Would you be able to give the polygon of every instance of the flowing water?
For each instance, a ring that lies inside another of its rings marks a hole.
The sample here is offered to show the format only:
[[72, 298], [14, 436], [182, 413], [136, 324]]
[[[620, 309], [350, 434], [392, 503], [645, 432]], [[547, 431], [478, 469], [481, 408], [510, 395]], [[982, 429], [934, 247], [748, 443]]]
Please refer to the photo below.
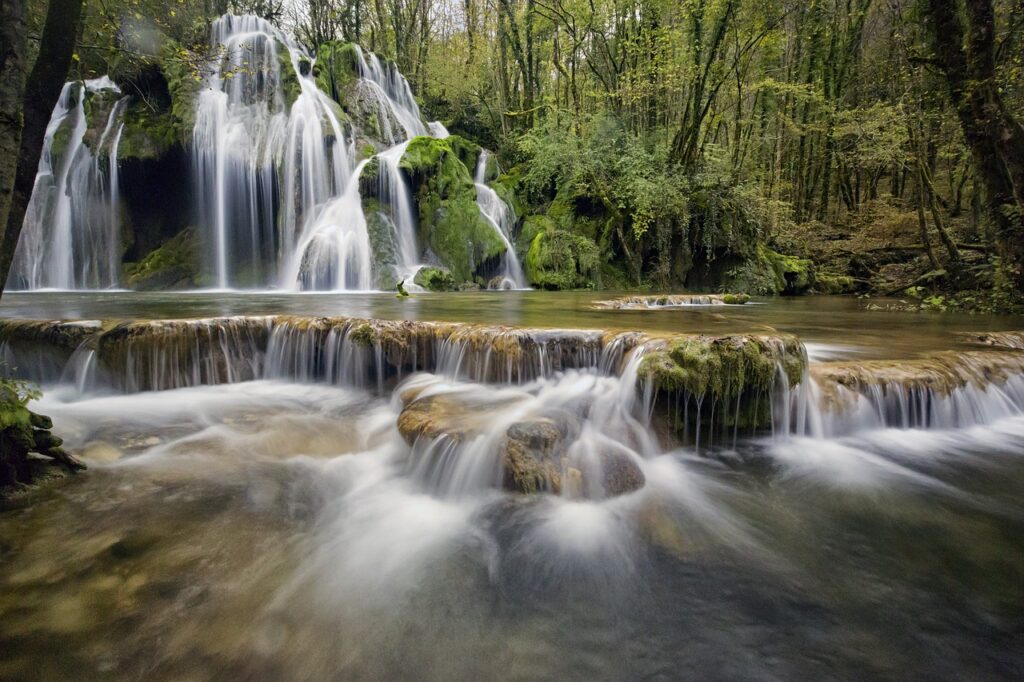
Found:
[[[981, 333], [1024, 329], [1021, 319], [871, 312], [849, 299], [774, 300], [757, 305], [614, 311], [594, 307], [606, 295], [508, 292], [430, 296], [229, 294], [25, 294], [6, 297], [0, 315], [10, 318], [143, 320], [105, 333], [98, 322], [78, 322], [54, 339], [81, 339], [45, 355], [42, 343], [3, 347], [9, 361], [38, 370], [47, 390], [37, 410], [51, 415], [68, 448], [90, 463], [88, 472], [21, 498], [0, 513], [0, 671], [1, 678], [518, 679], [756, 678], [761, 679], [1012, 679], [1024, 666], [1024, 503], [1024, 383], [1016, 353], [967, 344]], [[776, 386], [774, 429], [695, 443], [669, 436], [636, 370], [662, 335], [680, 332], [765, 333], [768, 329], [800, 333], [812, 360], [800, 386]], [[537, 424], [568, 424], [560, 492], [532, 495], [503, 491], [500, 453], [514, 429]], [[644, 484], [634, 492], [614, 496], [599, 482], [610, 461], [635, 467]], [[440, 407], [411, 445], [405, 416], [418, 405]], [[830, 382], [841, 362], [858, 372], [863, 390]], [[373, 317], [377, 342], [363, 342], [367, 322], [310, 316]], [[920, 361], [949, 348], [960, 354], [939, 364]], [[901, 358], [900, 372], [870, 358]], [[989, 342], [1022, 338], [1008, 333], [983, 336]]]
[[[119, 250], [122, 241], [117, 156], [123, 123], [121, 119], [126, 101], [110, 78], [105, 78], [65, 84], [47, 129], [38, 172], [9, 279], [10, 287], [20, 289], [102, 289], [116, 286], [120, 277]], [[87, 100], [93, 100], [93, 108], [105, 104], [109, 113], [102, 131], [89, 131], [86, 118]]]
[[486, 150], [481, 150], [474, 174], [474, 181], [477, 193], [477, 202], [482, 214], [504, 243], [507, 250], [503, 259], [500, 285], [500, 289], [519, 289], [526, 288], [526, 279], [512, 242], [512, 228], [517, 221], [512, 208], [487, 184], [488, 162], [490, 155]]

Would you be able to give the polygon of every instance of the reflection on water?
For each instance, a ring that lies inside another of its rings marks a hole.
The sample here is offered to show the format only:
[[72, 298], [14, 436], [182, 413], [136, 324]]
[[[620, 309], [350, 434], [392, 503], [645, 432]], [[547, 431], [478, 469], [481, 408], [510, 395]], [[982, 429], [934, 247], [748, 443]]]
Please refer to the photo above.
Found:
[[[942, 678], [1012, 677], [1024, 662], [1020, 637], [1024, 596], [1024, 502], [1024, 416], [959, 431], [871, 429], [833, 440], [811, 438], [751, 439], [698, 457], [691, 449], [647, 450], [641, 462], [648, 484], [637, 493], [599, 501], [519, 496], [487, 488], [451, 496], [430, 488], [410, 469], [410, 450], [394, 428], [400, 404], [356, 389], [263, 381], [127, 395], [78, 395], [69, 388], [50, 391], [42, 405], [72, 449], [90, 460], [90, 470], [61, 486], [43, 490], [0, 515], [0, 679], [225, 679], [624, 679], [684, 677], [802, 679], [920, 676]], [[566, 383], [593, 381], [570, 374], [519, 389], [540, 401]], [[484, 390], [448, 382], [449, 390]]]
[[313, 294], [218, 292], [187, 293], [77, 292], [6, 293], [0, 305], [0, 316], [27, 319], [113, 319], [168, 318], [284, 314], [367, 317], [372, 318], [471, 322], [517, 326], [608, 329], [719, 334], [773, 329], [798, 334], [803, 341], [846, 347], [849, 353], [833, 352], [832, 358], [839, 356], [896, 358], [915, 355], [923, 351], [950, 348], [956, 343], [955, 331], [1024, 330], [1024, 318], [1007, 316], [867, 311], [858, 299], [846, 297], [802, 297], [766, 299], [742, 306], [696, 306], [658, 310], [594, 310], [592, 303], [613, 296], [607, 292], [502, 291], [434, 294], [424, 293], [402, 300], [389, 293], [335, 293]]

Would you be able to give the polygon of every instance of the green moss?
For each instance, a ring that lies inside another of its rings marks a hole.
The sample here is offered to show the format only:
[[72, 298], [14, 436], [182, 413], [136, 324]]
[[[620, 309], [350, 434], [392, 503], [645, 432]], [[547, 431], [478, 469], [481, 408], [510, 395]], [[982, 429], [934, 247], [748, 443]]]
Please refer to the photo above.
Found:
[[517, 166], [498, 176], [489, 184], [507, 205], [511, 206], [516, 216], [524, 216], [531, 212], [523, 200], [522, 183], [522, 169]]
[[791, 387], [801, 381], [806, 367], [806, 355], [797, 338], [788, 335], [770, 336], [737, 335], [720, 337], [696, 336], [679, 338], [645, 355], [638, 372], [640, 379], [650, 382], [658, 391], [683, 397], [700, 405], [718, 406], [718, 424], [732, 426], [764, 426], [770, 424], [770, 401], [766, 398], [782, 372]]
[[199, 241], [193, 229], [186, 229], [147, 255], [140, 262], [125, 264], [125, 281], [130, 288], [142, 290], [185, 288], [195, 286], [199, 283], [200, 273], [200, 254]]
[[398, 258], [398, 250], [393, 237], [392, 224], [383, 207], [376, 199], [368, 198], [362, 202], [370, 244], [374, 257], [374, 278], [375, 286], [381, 290], [393, 290], [398, 280], [397, 268]]
[[[556, 228], [548, 219], [544, 228], [537, 231], [531, 242], [526, 255], [524, 266], [526, 276], [531, 285], [540, 288], [556, 290], [600, 287], [600, 254], [597, 245], [587, 238]], [[530, 224], [530, 229], [534, 228], [538, 223]]]
[[474, 174], [482, 148], [477, 144], [457, 135], [452, 134], [446, 140], [452, 150], [463, 165], [470, 171], [471, 175]]
[[467, 168], [458, 158], [447, 140], [418, 136], [410, 142], [400, 162], [400, 166], [409, 179], [417, 203], [421, 241], [429, 246], [442, 265], [449, 269], [458, 282], [471, 281], [505, 252], [504, 242], [481, 214], [476, 203], [476, 190]]
[[814, 273], [814, 288], [817, 292], [827, 294], [845, 294], [853, 292], [856, 288], [856, 282], [853, 277], [846, 275], [838, 275], [820, 272]]
[[814, 279], [813, 262], [809, 260], [776, 252], [758, 243], [752, 257], [741, 266], [733, 270], [727, 275], [725, 285], [730, 288], [752, 292], [763, 295], [795, 295], [805, 293], [809, 290]]
[[457, 284], [451, 272], [444, 268], [428, 267], [424, 267], [416, 272], [413, 282], [429, 291], [453, 291], [457, 289]]
[[362, 346], [372, 346], [377, 340], [377, 334], [373, 327], [367, 323], [363, 323], [348, 333], [348, 337], [352, 342]]
[[290, 110], [292, 106], [301, 94], [302, 91], [298, 76], [293, 67], [290, 54], [286, 46], [282, 43], [278, 42], [277, 47], [277, 55], [281, 77], [281, 86], [284, 99], [285, 109]]
[[170, 110], [162, 112], [150, 110], [143, 100], [133, 100], [124, 112], [124, 125], [118, 149], [118, 159], [157, 159], [164, 155], [179, 139], [178, 127]]
[[317, 51], [317, 58], [312, 71], [318, 87], [338, 103], [343, 103], [345, 93], [350, 90], [359, 77], [359, 62], [355, 44], [341, 41], [332, 41], [320, 45]]
[[746, 294], [733, 294], [731, 293], [722, 295], [722, 300], [725, 304], [732, 305], [740, 305], [745, 304], [750, 301], [750, 296]]

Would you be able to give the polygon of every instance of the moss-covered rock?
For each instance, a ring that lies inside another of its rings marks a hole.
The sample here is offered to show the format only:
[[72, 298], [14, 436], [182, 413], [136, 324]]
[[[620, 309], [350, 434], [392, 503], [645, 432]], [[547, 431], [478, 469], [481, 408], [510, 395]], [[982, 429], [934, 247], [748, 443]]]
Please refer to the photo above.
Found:
[[342, 41], [332, 41], [321, 44], [317, 49], [316, 62], [312, 68], [313, 75], [319, 88], [340, 104], [344, 104], [346, 93], [352, 88], [359, 77], [359, 59], [356, 44]]
[[199, 283], [201, 270], [199, 241], [193, 229], [186, 229], [147, 255], [137, 263], [125, 264], [125, 281], [129, 287], [138, 290], [177, 289], [196, 287]]
[[452, 134], [446, 140], [453, 151], [459, 160], [469, 171], [472, 177], [475, 173], [475, 171], [482, 148], [477, 144], [457, 135]]
[[413, 280], [415, 284], [420, 286], [429, 291], [441, 292], [444, 291], [453, 291], [457, 289], [457, 284], [454, 277], [450, 271], [445, 268], [431, 267], [423, 267], [418, 270]]
[[725, 286], [729, 288], [764, 295], [798, 295], [809, 291], [814, 281], [814, 268], [811, 260], [778, 253], [758, 243], [753, 255], [740, 266], [729, 272], [725, 279]]
[[747, 294], [741, 293], [726, 293], [728, 294], [723, 294], [721, 298], [722, 302], [728, 305], [742, 305], [748, 303], [751, 297]]
[[853, 277], [846, 275], [842, 275], [820, 272], [814, 272], [814, 278], [813, 289], [819, 293], [837, 295], [851, 293], [856, 290], [857, 284]]
[[301, 94], [302, 90], [298, 75], [292, 62], [290, 53], [287, 47], [283, 43], [277, 42], [277, 57], [279, 62], [281, 91], [284, 99], [283, 103], [286, 110], [290, 110], [292, 106]]
[[600, 287], [600, 253], [597, 245], [585, 237], [556, 228], [550, 220], [528, 221], [524, 231], [536, 229], [526, 254], [524, 268], [527, 279], [532, 286], [552, 290], [591, 288]]
[[703, 416], [714, 415], [718, 426], [759, 428], [771, 425], [771, 402], [769, 393], [782, 377], [791, 387], [801, 381], [807, 366], [806, 351], [794, 335], [777, 335], [689, 336], [676, 338], [645, 354], [639, 369], [639, 379], [650, 383], [660, 394], [679, 397], [674, 406], [676, 420], [684, 416], [700, 428], [702, 424], [697, 410], [689, 411], [680, 407], [693, 403], [708, 410]]
[[365, 198], [362, 203], [371, 248], [373, 255], [373, 278], [376, 288], [383, 290], [393, 290], [398, 282], [398, 248], [395, 242], [393, 225], [385, 207], [373, 198]]
[[447, 140], [418, 136], [410, 142], [400, 162], [400, 166], [409, 179], [418, 210], [421, 243], [427, 244], [443, 266], [447, 267], [458, 281], [471, 281], [504, 255], [505, 245], [490, 223], [482, 216], [476, 202], [476, 190], [467, 167], [460, 161]]
[[38, 397], [38, 393], [26, 384], [0, 377], [0, 496], [17, 486], [29, 483], [39, 475], [45, 463], [29, 456], [35, 453], [72, 472], [86, 467], [62, 449], [62, 440], [51, 432], [53, 425], [51, 418], [33, 412], [27, 406], [30, 400]]

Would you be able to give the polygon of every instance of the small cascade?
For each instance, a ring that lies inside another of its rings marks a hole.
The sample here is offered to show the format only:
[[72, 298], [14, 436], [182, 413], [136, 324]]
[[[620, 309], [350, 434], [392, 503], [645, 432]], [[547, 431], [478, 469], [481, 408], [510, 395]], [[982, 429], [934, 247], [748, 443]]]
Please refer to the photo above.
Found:
[[282, 284], [289, 288], [297, 286], [300, 290], [367, 290], [372, 288], [372, 254], [365, 216], [362, 209], [359, 191], [359, 176], [367, 161], [362, 161], [352, 174], [342, 194], [319, 209], [311, 219], [288, 262]]
[[506, 253], [503, 260], [503, 269], [500, 275], [501, 289], [526, 289], [526, 279], [511, 239], [511, 231], [516, 219], [511, 207], [507, 205], [493, 189], [486, 184], [487, 167], [489, 156], [488, 150], [481, 150], [474, 175], [478, 205], [482, 214], [494, 229], [505, 245]]
[[852, 364], [841, 362], [820, 363], [811, 366], [810, 377], [781, 401], [780, 432], [818, 437], [835, 437], [853, 433], [881, 429], [961, 429], [991, 423], [1003, 418], [1024, 414], [1024, 354], [1010, 351], [941, 353], [922, 359], [895, 362], [869, 361]]
[[403, 142], [379, 154], [379, 198], [390, 207], [390, 219], [395, 233], [393, 237], [398, 253], [400, 273], [403, 279], [411, 279], [418, 267], [419, 261], [416, 232], [417, 226], [411, 193], [400, 168], [400, 161], [408, 146], [408, 142]]
[[[119, 97], [121, 91], [107, 76], [98, 79], [66, 83], [48, 125], [32, 196], [8, 281], [11, 289], [102, 289], [116, 287], [120, 281], [121, 221], [117, 152], [123, 126], [122, 117], [127, 99]], [[90, 131], [86, 113], [88, 99], [93, 107], [109, 105], [109, 112], [102, 130]]]
[[378, 105], [379, 128], [386, 144], [392, 146], [417, 136], [424, 136], [429, 134], [427, 127], [423, 123], [418, 106], [407, 81], [392, 62], [382, 62], [374, 53], [365, 53], [357, 46], [358, 63], [360, 76], [374, 94]]
[[749, 296], [742, 294], [676, 294], [672, 295], [642, 296], [627, 296], [609, 300], [595, 301], [591, 307], [600, 310], [653, 310], [692, 307], [731, 305], [741, 305], [749, 302]]
[[[342, 193], [352, 174], [352, 153], [333, 104], [299, 65], [311, 58], [271, 23], [256, 17], [226, 15], [212, 23], [211, 40], [221, 50], [211, 64], [208, 85], [198, 96], [193, 146], [199, 214], [212, 251], [212, 270], [218, 288], [276, 284], [310, 224], [323, 214], [326, 201]], [[358, 267], [368, 270], [371, 262], [367, 253]]]

